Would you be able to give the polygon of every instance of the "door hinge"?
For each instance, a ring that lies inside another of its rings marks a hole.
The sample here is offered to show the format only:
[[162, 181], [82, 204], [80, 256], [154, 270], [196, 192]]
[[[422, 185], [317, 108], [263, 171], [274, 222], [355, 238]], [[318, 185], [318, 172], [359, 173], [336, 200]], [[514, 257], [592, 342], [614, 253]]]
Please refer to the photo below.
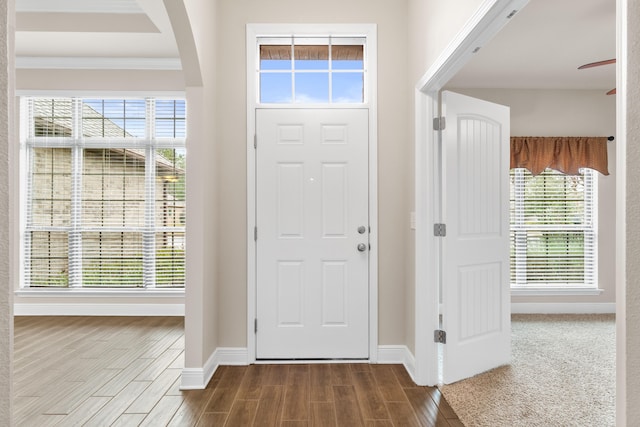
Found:
[[434, 224], [434, 236], [441, 237], [447, 236], [446, 235], [446, 224], [441, 223], [438, 223]]
[[254, 134], [254, 149], [257, 149], [257, 134]]
[[434, 333], [434, 341], [435, 343], [439, 343], [446, 344], [446, 332], [443, 330], [435, 330]]
[[258, 232], [257, 231], [257, 226], [255, 226], [254, 229], [254, 241], [257, 241]]
[[258, 329], [258, 321], [256, 317], [254, 320], [254, 333], [257, 333]]
[[446, 126], [446, 122], [445, 117], [437, 117], [433, 119], [433, 126], [434, 130], [439, 131], [444, 130]]

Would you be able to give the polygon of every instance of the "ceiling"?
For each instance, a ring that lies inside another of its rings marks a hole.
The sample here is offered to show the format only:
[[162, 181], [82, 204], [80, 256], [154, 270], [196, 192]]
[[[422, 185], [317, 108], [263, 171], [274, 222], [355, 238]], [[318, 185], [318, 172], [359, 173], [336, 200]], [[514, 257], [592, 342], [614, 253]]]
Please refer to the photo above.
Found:
[[16, 34], [15, 38], [16, 62], [18, 68], [125, 68], [180, 69], [179, 52], [163, 0], [16, 0]]
[[[493, 40], [478, 51], [471, 60], [453, 79], [448, 86], [465, 88], [596, 89], [606, 91], [615, 87], [615, 65], [610, 65], [577, 71], [579, 65], [615, 57], [615, 0], [531, 0]], [[178, 49], [163, 0], [16, 0], [16, 61], [18, 68], [126, 68], [181, 69]]]
[[580, 70], [576, 69], [582, 64], [615, 58], [616, 51], [615, 10], [616, 0], [531, 0], [527, 4], [498, 35], [476, 53], [471, 60], [449, 83], [448, 87], [475, 88], [569, 89], [597, 89], [605, 92], [615, 87], [615, 64]]

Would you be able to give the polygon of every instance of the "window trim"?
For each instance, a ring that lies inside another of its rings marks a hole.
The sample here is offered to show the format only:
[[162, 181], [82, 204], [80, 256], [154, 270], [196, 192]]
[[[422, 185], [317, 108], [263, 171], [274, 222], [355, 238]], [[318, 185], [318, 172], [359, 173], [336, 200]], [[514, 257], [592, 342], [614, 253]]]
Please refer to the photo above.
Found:
[[14, 295], [21, 297], [92, 297], [96, 296], [105, 297], [177, 297], [181, 297], [185, 296], [185, 287], [179, 288], [79, 288], [27, 288], [18, 289], [14, 291]]
[[595, 296], [600, 295], [605, 291], [597, 287], [592, 288], [580, 287], [565, 287], [561, 288], [557, 287], [556, 288], [546, 287], [532, 287], [528, 288], [518, 287], [511, 287], [510, 292], [512, 296], [581, 296], [585, 295], [588, 296], [592, 295]]

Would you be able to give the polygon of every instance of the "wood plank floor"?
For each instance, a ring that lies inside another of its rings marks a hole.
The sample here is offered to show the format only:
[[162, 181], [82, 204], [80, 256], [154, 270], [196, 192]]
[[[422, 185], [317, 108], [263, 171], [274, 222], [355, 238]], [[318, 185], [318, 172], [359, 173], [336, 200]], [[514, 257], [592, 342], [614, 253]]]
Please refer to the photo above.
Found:
[[179, 391], [180, 376], [184, 361], [184, 338], [183, 319], [176, 317], [15, 317], [14, 370], [14, 421], [17, 426], [35, 427], [54, 426], [317, 426], [463, 426], [436, 388], [416, 386], [401, 365], [338, 364], [310, 364], [230, 366], [220, 367], [205, 390]]

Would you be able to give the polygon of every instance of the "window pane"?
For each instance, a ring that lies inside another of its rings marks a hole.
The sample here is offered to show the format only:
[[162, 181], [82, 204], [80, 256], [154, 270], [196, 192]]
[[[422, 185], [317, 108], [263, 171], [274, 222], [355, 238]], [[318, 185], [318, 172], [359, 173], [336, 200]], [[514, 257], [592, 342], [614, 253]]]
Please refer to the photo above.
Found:
[[260, 65], [260, 70], [291, 70], [292, 62], [289, 58], [288, 60], [261, 60]]
[[168, 232], [156, 233], [156, 287], [182, 287], [185, 283], [185, 236], [184, 232]]
[[364, 102], [364, 77], [363, 73], [333, 73], [332, 78], [332, 99], [334, 103], [360, 103]]
[[[585, 233], [581, 231], [572, 232], [552, 231], [529, 231], [524, 234], [526, 251], [526, 278], [527, 284], [535, 286], [543, 286], [555, 284], [566, 285], [574, 285], [585, 284]], [[515, 283], [515, 269], [511, 270], [511, 280]], [[514, 238], [514, 233], [512, 233], [512, 241]]]
[[28, 258], [28, 264], [25, 270], [25, 280], [27, 285], [31, 287], [67, 287], [69, 282], [68, 234], [64, 232], [38, 231], [28, 232], [27, 238]]
[[83, 251], [82, 262], [83, 287], [138, 287], [143, 285], [142, 233], [110, 232], [83, 232], [82, 237], [82, 247]]
[[329, 103], [329, 73], [295, 73], [295, 103]]
[[292, 103], [292, 75], [289, 73], [264, 73], [260, 75], [260, 102], [265, 103]]
[[339, 70], [364, 70], [364, 45], [332, 45], [332, 69]]
[[145, 195], [145, 164], [144, 151], [140, 150], [112, 149], [85, 149], [84, 154], [84, 165], [82, 179], [82, 201], [83, 211], [82, 216], [83, 226], [105, 226], [144, 227]]
[[156, 103], [155, 136], [158, 138], [184, 138], [186, 135], [186, 119], [185, 102], [180, 100], [158, 100]]
[[285, 44], [281, 45], [260, 45], [260, 70], [292, 70], [291, 51], [292, 47], [291, 44]]
[[32, 165], [30, 201], [30, 212], [27, 220], [30, 226], [69, 226], [71, 213], [71, 148], [33, 148], [32, 153]]
[[32, 105], [33, 109], [33, 118], [34, 136], [39, 137], [72, 137], [72, 103], [70, 99], [39, 99], [34, 101]]
[[294, 60], [295, 58], [294, 66], [296, 70], [329, 70], [329, 45], [303, 45], [294, 47]]
[[145, 137], [146, 107], [146, 101], [143, 99], [123, 100], [110, 99], [106, 100], [83, 100], [83, 132], [85, 136], [90, 137], [120, 138], [141, 137]]
[[569, 176], [548, 171], [535, 177], [525, 173], [525, 223], [530, 224], [584, 224], [584, 178], [580, 176]]
[[350, 70], [348, 71], [357, 70], [363, 70], [363, 61], [353, 61], [347, 60], [345, 61], [341, 60], [337, 60], [332, 62], [332, 68], [335, 70]]
[[314, 71], [319, 70], [328, 70], [329, 65], [328, 64], [328, 60], [295, 60], [295, 70], [310, 70]]
[[185, 204], [185, 176], [186, 160], [185, 149], [160, 149], [156, 151], [156, 213], [156, 226], [163, 227], [169, 227], [184, 226], [186, 221]]
[[104, 137], [105, 135], [120, 136], [123, 134], [122, 129], [104, 120], [102, 100], [83, 100], [83, 112], [82, 131], [84, 137]]

